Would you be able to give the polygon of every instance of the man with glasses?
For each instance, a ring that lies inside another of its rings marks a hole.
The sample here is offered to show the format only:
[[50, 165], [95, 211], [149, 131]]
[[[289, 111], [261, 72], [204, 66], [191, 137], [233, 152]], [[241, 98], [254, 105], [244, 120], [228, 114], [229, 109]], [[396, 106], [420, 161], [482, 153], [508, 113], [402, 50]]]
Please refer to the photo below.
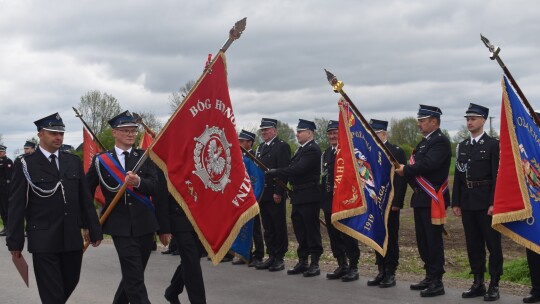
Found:
[[[133, 148], [138, 132], [138, 123], [128, 110], [112, 118], [108, 123], [112, 128], [112, 135], [116, 143], [112, 150], [96, 155], [86, 176], [90, 185], [90, 192], [95, 193], [96, 186], [100, 185], [106, 200], [106, 204], [102, 211], [105, 212], [123, 183], [127, 184], [128, 188], [103, 225], [104, 233], [111, 235], [120, 260], [122, 279], [115, 295], [113, 303], [150, 303], [144, 281], [144, 273], [153, 245], [153, 235], [159, 228], [155, 208], [162, 208], [163, 203], [154, 205], [148, 196], [155, 195], [158, 189], [157, 169], [152, 161], [146, 160], [136, 173], [132, 171], [143, 155], [143, 150]], [[162, 243], [167, 244], [170, 234], [164, 234], [159, 236]]]

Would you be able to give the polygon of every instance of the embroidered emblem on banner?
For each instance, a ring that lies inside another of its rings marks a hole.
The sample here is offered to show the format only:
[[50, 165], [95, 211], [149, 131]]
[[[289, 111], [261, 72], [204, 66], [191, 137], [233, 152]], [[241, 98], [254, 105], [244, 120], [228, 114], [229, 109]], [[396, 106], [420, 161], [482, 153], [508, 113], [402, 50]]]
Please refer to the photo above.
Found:
[[229, 177], [231, 169], [230, 143], [227, 140], [224, 130], [217, 127], [209, 127], [207, 125], [205, 130], [198, 138], [194, 138], [196, 145], [194, 151], [195, 170], [193, 171], [201, 180], [205, 186], [205, 188], [209, 188], [216, 192], [224, 192], [225, 188], [230, 181]]

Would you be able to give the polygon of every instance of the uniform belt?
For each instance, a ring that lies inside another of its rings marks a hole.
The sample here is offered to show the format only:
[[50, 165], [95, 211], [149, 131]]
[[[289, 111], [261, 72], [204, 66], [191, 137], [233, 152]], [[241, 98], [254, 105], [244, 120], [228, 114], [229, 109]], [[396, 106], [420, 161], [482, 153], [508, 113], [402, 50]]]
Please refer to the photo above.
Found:
[[292, 185], [292, 190], [295, 191], [311, 188], [319, 186], [318, 185], [318, 183], [312, 182], [310, 183], [303, 184], [297, 185]]
[[471, 188], [476, 188], [484, 186], [487, 186], [492, 184], [492, 181], [490, 180], [483, 180], [481, 181], [466, 181], [466, 185], [465, 183], [466, 188], [473, 189]]

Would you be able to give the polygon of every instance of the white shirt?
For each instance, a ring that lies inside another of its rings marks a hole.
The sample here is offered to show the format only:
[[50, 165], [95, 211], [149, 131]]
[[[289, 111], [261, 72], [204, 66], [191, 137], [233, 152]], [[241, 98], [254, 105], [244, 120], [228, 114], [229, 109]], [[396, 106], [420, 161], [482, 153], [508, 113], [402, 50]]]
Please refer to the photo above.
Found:
[[132, 148], [131, 147], [127, 150], [123, 150], [115, 146], [115, 152], [120, 163], [123, 168], [126, 169], [125, 164], [125, 155], [122, 153], [125, 151], [129, 153], [131, 153]]
[[53, 154], [56, 156], [55, 160], [57, 168], [59, 168], [59, 160], [58, 162], [59, 151], [57, 150], [53, 153], [51, 153], [47, 151], [40, 146], [39, 147], [39, 148], [41, 151], [50, 162], [50, 155]]
[[480, 139], [485, 133], [485, 131], [483, 132], [478, 136], [474, 138], [471, 135], [470, 143], [473, 144], [473, 140], [477, 143], [478, 143]]

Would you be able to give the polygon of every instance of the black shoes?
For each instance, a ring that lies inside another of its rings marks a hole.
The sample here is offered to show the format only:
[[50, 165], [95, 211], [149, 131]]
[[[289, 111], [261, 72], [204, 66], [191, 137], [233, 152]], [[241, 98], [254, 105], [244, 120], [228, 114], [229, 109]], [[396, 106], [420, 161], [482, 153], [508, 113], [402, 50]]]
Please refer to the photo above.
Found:
[[523, 303], [540, 303], [540, 294], [532, 294], [532, 293], [527, 296], [523, 298]]
[[255, 267], [260, 264], [262, 263], [261, 259], [257, 258], [252, 258], [251, 262], [248, 265], [248, 267]]
[[500, 298], [498, 282], [498, 278], [497, 280], [493, 280], [491, 281], [487, 291], [484, 295], [484, 301], [495, 301], [499, 299]]
[[285, 267], [283, 259], [279, 259], [277, 257], [274, 261], [274, 263], [267, 269], [271, 272], [275, 272], [279, 271], [284, 270]]
[[462, 298], [468, 298], [481, 297], [485, 295], [486, 293], [486, 287], [485, 287], [483, 275], [479, 275], [475, 274], [473, 283], [471, 287], [466, 291], [462, 293]]
[[173, 257], [174, 256], [180, 255], [180, 251], [178, 250], [174, 250], [172, 253]]
[[381, 266], [379, 266], [379, 271], [375, 278], [368, 280], [367, 285], [370, 286], [377, 286], [383, 281], [385, 273], [383, 271]]
[[348, 271], [349, 270], [348, 265], [346, 266], [340, 266], [334, 270], [334, 272], [326, 274], [326, 278], [329, 280], [334, 280], [339, 279], [345, 275]]
[[416, 284], [411, 284], [410, 287], [411, 290], [423, 290], [427, 288], [428, 288], [429, 284], [431, 283], [431, 279], [427, 277], [423, 279], [423, 280]]
[[347, 273], [340, 279], [344, 282], [350, 282], [358, 280], [359, 278], [358, 268], [355, 266], [351, 266]]
[[442, 281], [439, 279], [435, 280], [434, 280], [429, 283], [428, 287], [420, 292], [421, 297], [433, 297], [445, 294], [445, 290]]
[[307, 260], [301, 260], [292, 268], [287, 270], [287, 274], [289, 275], [293, 275], [300, 274], [309, 269]]
[[164, 296], [167, 301], [172, 304], [181, 304], [179, 300], [178, 295], [173, 294], [173, 293], [170, 288], [171, 287], [168, 287], [165, 292]]
[[270, 268], [270, 266], [272, 266], [275, 260], [273, 257], [269, 257], [263, 262], [262, 262], [255, 266], [256, 269], [259, 270], [265, 270]]
[[395, 274], [396, 273], [392, 272], [386, 271], [383, 280], [380, 282], [379, 287], [382, 288], [387, 288], [392, 287], [396, 285]]
[[303, 272], [303, 276], [306, 277], [312, 277], [320, 275], [320, 269], [318, 264], [316, 264], [312, 263], [307, 270]]

